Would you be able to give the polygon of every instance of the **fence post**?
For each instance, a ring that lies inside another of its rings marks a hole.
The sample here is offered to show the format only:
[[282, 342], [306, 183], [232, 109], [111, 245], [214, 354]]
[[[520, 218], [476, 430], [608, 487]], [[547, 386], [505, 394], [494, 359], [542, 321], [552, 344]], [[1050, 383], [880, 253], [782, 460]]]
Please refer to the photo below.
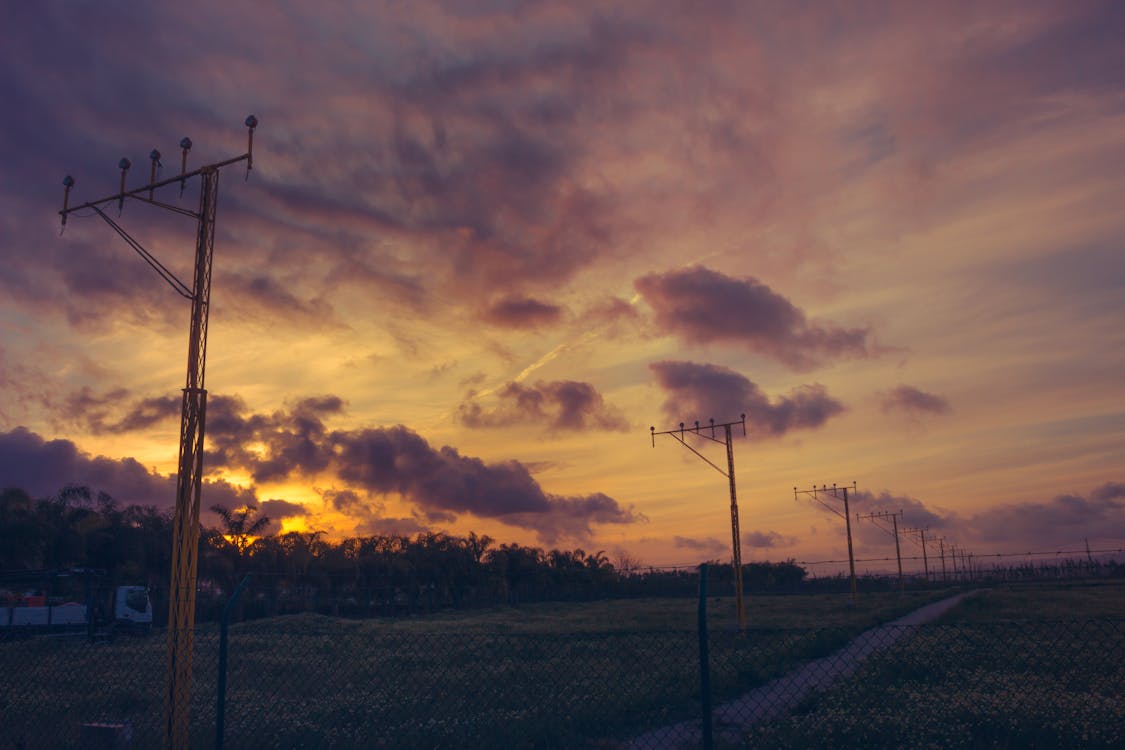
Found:
[[225, 706], [227, 660], [228, 648], [228, 624], [232, 607], [240, 596], [243, 590], [252, 578], [252, 574], [247, 574], [238, 585], [225, 605], [221, 616], [216, 710], [216, 733], [215, 746], [216, 750], [222, 750], [224, 743]]
[[701, 717], [703, 746], [704, 750], [713, 750], [713, 730], [711, 696], [709, 649], [707, 622], [707, 593], [708, 565], [705, 563], [700, 565], [698, 614], [698, 627], [701, 703]]

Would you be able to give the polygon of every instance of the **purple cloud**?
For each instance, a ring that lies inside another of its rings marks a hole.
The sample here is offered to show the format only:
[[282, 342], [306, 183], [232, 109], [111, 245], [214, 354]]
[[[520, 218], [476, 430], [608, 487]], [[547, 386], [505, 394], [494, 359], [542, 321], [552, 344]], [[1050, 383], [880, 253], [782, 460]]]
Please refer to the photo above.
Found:
[[[109, 494], [123, 505], [148, 505], [163, 509], [174, 508], [176, 496], [175, 475], [161, 476], [150, 471], [133, 458], [114, 459], [103, 456], [92, 456], [79, 450], [73, 442], [63, 439], [46, 440], [35, 433], [22, 427], [0, 434], [0, 477], [3, 485], [22, 488], [34, 497], [49, 497], [66, 485], [84, 486]], [[253, 490], [236, 487], [224, 481], [205, 481], [203, 490], [206, 505], [221, 504], [230, 507], [240, 507], [257, 500]]]
[[[431, 521], [452, 520], [455, 514], [471, 514], [534, 530], [543, 540], [552, 541], [561, 537], [583, 538], [591, 533], [590, 524], [630, 524], [644, 521], [644, 516], [601, 493], [584, 496], [559, 496], [544, 492], [526, 466], [516, 461], [489, 464], [446, 446], [436, 450], [423, 437], [403, 426], [330, 431], [321, 418], [338, 412], [343, 405], [335, 396], [300, 401], [293, 409], [266, 414], [249, 413], [238, 399], [216, 399], [214, 421], [209, 407], [208, 435], [213, 448], [210, 460], [215, 465], [249, 470], [256, 481], [276, 481], [291, 477], [331, 474], [347, 486], [325, 498], [337, 509], [350, 514], [365, 513], [370, 500], [360, 495], [401, 495]], [[249, 442], [266, 446], [261, 454], [244, 450]]]
[[308, 510], [304, 505], [280, 499], [267, 499], [258, 504], [260, 514], [274, 520], [279, 521], [286, 518], [303, 517], [310, 515]]
[[911, 415], [928, 414], [949, 414], [952, 410], [947, 399], [939, 395], [922, 391], [912, 386], [906, 385], [900, 385], [882, 397], [882, 408], [883, 412], [900, 411]]
[[526, 297], [509, 297], [500, 300], [491, 305], [481, 313], [481, 318], [494, 325], [512, 328], [535, 328], [556, 323], [561, 319], [563, 311], [560, 307]]
[[751, 531], [743, 534], [742, 542], [747, 548], [770, 549], [792, 546], [797, 542], [797, 538], [785, 536], [775, 531]]
[[823, 425], [828, 419], [844, 410], [843, 405], [828, 395], [822, 385], [806, 385], [793, 389], [788, 396], [771, 399], [752, 382], [737, 372], [721, 366], [679, 361], [663, 361], [650, 364], [659, 386], [668, 394], [662, 408], [668, 419], [692, 423], [696, 415], [721, 422], [730, 421], [740, 414], [745, 414], [748, 435], [757, 439], [777, 437], [795, 429], [812, 429]]
[[657, 325], [694, 345], [726, 340], [742, 344], [752, 351], [761, 353], [795, 369], [808, 369], [824, 359], [868, 356], [867, 329], [848, 329], [810, 324], [801, 310], [765, 285], [751, 277], [737, 279], [700, 266], [640, 277], [633, 284], [655, 313]]
[[717, 554], [727, 549], [727, 544], [720, 540], [713, 537], [709, 537], [702, 539], [698, 539], [689, 537], [675, 536], [673, 540], [674, 547], [678, 548]]
[[539, 382], [529, 387], [512, 381], [496, 394], [500, 404], [488, 410], [475, 401], [463, 402], [459, 408], [459, 417], [462, 423], [471, 428], [501, 427], [527, 423], [542, 423], [554, 430], [572, 431], [593, 430], [626, 431], [629, 427], [628, 422], [616, 408], [605, 403], [603, 398], [592, 384], [574, 381]]
[[1057, 545], [1075, 545], [1088, 538], [1125, 539], [1125, 484], [1110, 482], [1094, 489], [1087, 497], [1070, 493], [1058, 495], [1045, 502], [1031, 501], [1007, 504], [979, 512], [970, 519], [968, 526], [973, 539], [985, 544], [1009, 546], [1013, 544], [1030, 545], [1040, 548]]

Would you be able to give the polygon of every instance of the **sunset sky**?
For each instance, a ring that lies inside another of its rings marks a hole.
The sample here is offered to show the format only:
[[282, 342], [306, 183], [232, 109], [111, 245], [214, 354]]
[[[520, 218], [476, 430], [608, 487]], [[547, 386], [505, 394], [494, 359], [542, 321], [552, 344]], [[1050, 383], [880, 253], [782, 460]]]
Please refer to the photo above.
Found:
[[[211, 313], [205, 505], [260, 502], [279, 530], [324, 530], [330, 537], [425, 530], [486, 533], [499, 541], [623, 553], [655, 566], [730, 558], [727, 480], [666, 435], [652, 444], [649, 428], [747, 419], [734, 444], [745, 561], [846, 557], [842, 521], [792, 489], [857, 482], [855, 511], [904, 510], [903, 522], [977, 553], [1125, 545], [1125, 5], [1118, 2], [639, 2], [517, 1], [278, 3], [207, 2], [44, 2], [7, 4], [0, 30], [0, 203], [0, 483], [46, 497], [69, 483], [92, 485], [123, 502], [171, 507], [190, 309], [103, 221], [87, 212], [58, 232], [65, 174], [75, 177], [71, 205], [115, 193], [121, 156], [131, 159], [130, 188], [148, 181], [150, 150], [162, 151], [162, 178], [179, 174], [181, 137], [194, 140], [188, 169], [245, 152], [247, 114], [259, 117], [251, 176], [238, 164], [221, 172]], [[194, 222], [128, 201], [119, 222], [182, 279], [191, 278]], [[893, 554], [893, 541], [865, 521], [855, 537], [860, 557]], [[195, 210], [198, 180], [159, 197]], [[723, 446], [694, 444], [722, 466]]]

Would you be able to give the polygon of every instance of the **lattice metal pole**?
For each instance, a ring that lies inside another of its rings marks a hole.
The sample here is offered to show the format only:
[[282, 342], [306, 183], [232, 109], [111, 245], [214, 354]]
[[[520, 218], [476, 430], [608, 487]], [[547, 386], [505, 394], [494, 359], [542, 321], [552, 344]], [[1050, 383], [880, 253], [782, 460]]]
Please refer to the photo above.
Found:
[[[156, 172], [161, 156], [155, 148], [151, 153], [150, 184], [126, 191], [126, 173], [132, 163], [126, 158], [120, 159], [121, 184], [119, 193], [74, 207], [69, 206], [69, 194], [76, 181], [68, 175], [64, 180], [64, 200], [60, 215], [64, 230], [69, 216], [87, 208], [100, 217], [178, 293], [192, 302], [186, 383], [183, 390], [176, 502], [173, 530], [166, 668], [167, 676], [164, 703], [164, 746], [180, 750], [188, 745], [192, 667], [192, 654], [198, 558], [199, 520], [203, 471], [202, 464], [206, 408], [205, 368], [219, 169], [245, 160], [248, 178], [252, 165], [253, 133], [259, 122], [253, 114], [244, 121], [249, 130], [247, 153], [187, 173], [187, 155], [193, 144], [189, 138], [181, 139], [182, 158], [181, 175], [156, 182]], [[121, 210], [127, 198], [197, 219], [197, 237], [193, 281], [189, 288], [102, 210], [100, 205], [113, 201]], [[202, 179], [198, 213], [154, 199], [154, 190], [178, 182], [182, 193], [187, 179], [198, 175]]]
[[179, 463], [169, 604], [169, 624], [167, 650], [167, 693], [165, 697], [165, 738], [167, 747], [180, 748], [187, 746], [192, 675], [192, 655], [197, 573], [199, 524], [206, 403], [205, 376], [207, 335], [219, 170], [211, 168], [201, 171], [200, 215], [197, 240], [186, 384], [183, 393]]

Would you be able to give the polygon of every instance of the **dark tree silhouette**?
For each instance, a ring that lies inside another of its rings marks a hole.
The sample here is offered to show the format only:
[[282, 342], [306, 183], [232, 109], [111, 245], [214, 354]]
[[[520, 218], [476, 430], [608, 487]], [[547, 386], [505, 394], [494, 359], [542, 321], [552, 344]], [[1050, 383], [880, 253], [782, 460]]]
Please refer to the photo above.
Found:
[[254, 542], [255, 538], [261, 535], [271, 522], [269, 516], [259, 515], [258, 505], [249, 502], [245, 507], [233, 512], [224, 506], [218, 504], [211, 506], [211, 510], [219, 516], [223, 524], [223, 535], [229, 543], [235, 547], [240, 557], [244, 555], [248, 547]]

